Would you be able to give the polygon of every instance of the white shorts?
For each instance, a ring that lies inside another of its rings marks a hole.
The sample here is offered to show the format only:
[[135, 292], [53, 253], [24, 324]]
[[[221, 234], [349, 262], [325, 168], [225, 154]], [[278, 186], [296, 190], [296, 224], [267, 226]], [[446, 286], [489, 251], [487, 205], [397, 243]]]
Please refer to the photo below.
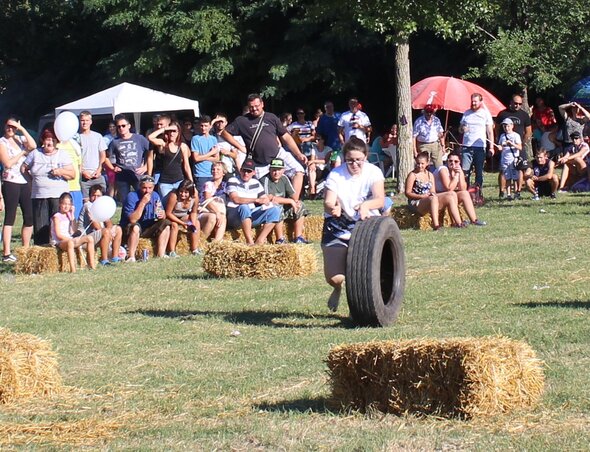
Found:
[[[303, 167], [299, 161], [295, 157], [292, 153], [287, 151], [282, 147], [280, 147], [276, 158], [280, 158], [284, 161], [285, 165], [285, 175], [290, 178], [294, 176], [297, 173], [302, 173], [305, 171]], [[265, 175], [269, 173], [269, 165], [261, 167], [256, 167], [256, 176], [258, 180]]]

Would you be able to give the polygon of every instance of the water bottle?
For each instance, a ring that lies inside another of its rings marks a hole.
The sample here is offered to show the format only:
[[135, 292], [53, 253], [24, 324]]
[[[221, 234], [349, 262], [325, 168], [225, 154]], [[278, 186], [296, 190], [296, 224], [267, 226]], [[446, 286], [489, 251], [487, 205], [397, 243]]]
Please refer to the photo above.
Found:
[[143, 262], [147, 262], [149, 258], [149, 250], [147, 249], [143, 249], [142, 254], [142, 260]]

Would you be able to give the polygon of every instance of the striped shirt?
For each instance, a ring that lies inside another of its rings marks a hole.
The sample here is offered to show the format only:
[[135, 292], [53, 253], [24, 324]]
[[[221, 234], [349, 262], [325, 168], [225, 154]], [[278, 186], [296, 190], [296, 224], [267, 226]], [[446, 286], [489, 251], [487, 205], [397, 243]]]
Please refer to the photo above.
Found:
[[[264, 195], [265, 193], [264, 188], [258, 180], [254, 178], [247, 182], [242, 181], [239, 177], [231, 177], [227, 183], [226, 187], [226, 191], [228, 198], [227, 206], [231, 208], [235, 208], [239, 205], [231, 201], [230, 196], [231, 193], [237, 193], [238, 197], [247, 198], [254, 200]], [[255, 203], [249, 203], [250, 208], [255, 208]]]

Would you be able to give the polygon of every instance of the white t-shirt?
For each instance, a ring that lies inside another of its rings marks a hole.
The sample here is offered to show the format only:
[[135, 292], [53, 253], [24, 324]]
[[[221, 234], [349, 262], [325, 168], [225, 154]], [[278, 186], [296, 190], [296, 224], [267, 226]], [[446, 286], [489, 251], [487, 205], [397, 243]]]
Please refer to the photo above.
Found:
[[[370, 197], [372, 192], [372, 188], [375, 182], [384, 180], [383, 174], [378, 167], [367, 162], [364, 162], [361, 174], [353, 176], [349, 173], [347, 165], [344, 164], [334, 169], [330, 172], [326, 181], [325, 188], [334, 192], [337, 194], [338, 201], [342, 209], [351, 219], [355, 220], [359, 219], [358, 212], [354, 208]], [[371, 216], [377, 216], [381, 214], [378, 209], [374, 209], [370, 211]]]
[[362, 129], [353, 128], [353, 124], [357, 123], [358, 124], [363, 127], [370, 127], [371, 123], [368, 116], [364, 112], [360, 111], [354, 113], [350, 111], [342, 114], [338, 123], [338, 127], [342, 127], [344, 130], [345, 141], [347, 141], [351, 136], [355, 136], [367, 143], [367, 136], [364, 130]]
[[461, 120], [461, 125], [464, 125], [463, 146], [486, 147], [487, 131], [487, 126], [493, 124], [492, 116], [486, 108], [482, 106], [477, 110], [467, 110], [464, 114]]

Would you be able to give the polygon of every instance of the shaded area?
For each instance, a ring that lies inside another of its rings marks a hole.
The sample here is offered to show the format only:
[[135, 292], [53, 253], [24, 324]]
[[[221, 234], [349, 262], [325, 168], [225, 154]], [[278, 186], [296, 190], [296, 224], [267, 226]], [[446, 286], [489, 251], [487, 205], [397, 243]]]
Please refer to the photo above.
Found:
[[302, 413], [336, 414], [339, 412], [335, 408], [334, 403], [331, 399], [323, 397], [317, 398], [305, 398], [281, 401], [282, 402], [256, 404], [252, 406], [254, 409], [263, 411], [285, 413], [295, 412]]
[[[259, 326], [268, 326], [282, 328], [331, 328], [335, 327], [346, 328], [356, 328], [351, 318], [339, 316], [335, 314], [312, 314], [296, 312], [257, 311], [249, 310], [236, 312], [220, 311], [176, 310], [158, 310], [140, 309], [142, 310], [129, 311], [125, 314], [139, 314], [151, 317], [156, 317], [174, 319], [185, 321], [193, 320], [198, 317], [220, 317], [229, 323]], [[332, 323], [324, 325], [322, 324], [309, 324], [314, 321], [331, 321]]]
[[581, 300], [574, 300], [570, 301], [557, 301], [537, 302], [517, 303], [513, 303], [514, 306], [518, 306], [530, 308], [552, 308], [559, 307], [557, 308], [580, 309], [590, 309], [590, 300], [583, 301]]

